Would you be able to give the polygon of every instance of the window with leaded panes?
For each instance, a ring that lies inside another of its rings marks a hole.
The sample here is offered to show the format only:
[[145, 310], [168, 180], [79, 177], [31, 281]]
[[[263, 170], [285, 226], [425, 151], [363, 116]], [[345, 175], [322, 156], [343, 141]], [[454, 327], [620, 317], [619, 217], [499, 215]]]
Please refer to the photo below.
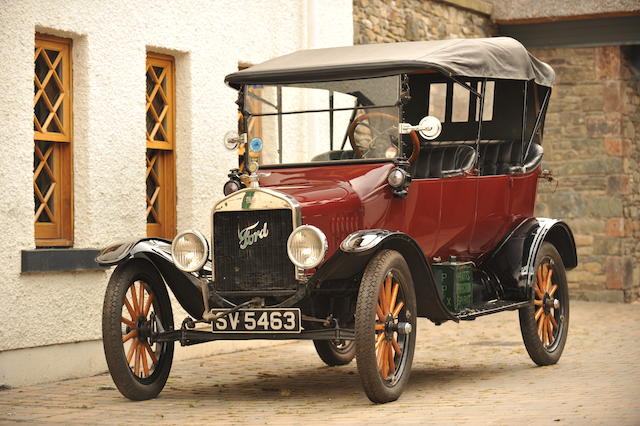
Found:
[[173, 57], [154, 53], [148, 53], [146, 67], [146, 200], [147, 204], [146, 215], [148, 236], [171, 239], [175, 236], [176, 222], [175, 167], [174, 149], [175, 145], [175, 74]]
[[72, 83], [71, 40], [42, 34], [36, 34], [34, 56], [34, 167], [33, 181], [35, 212], [34, 211], [35, 240], [37, 246], [71, 246], [73, 242], [73, 201], [72, 178]]

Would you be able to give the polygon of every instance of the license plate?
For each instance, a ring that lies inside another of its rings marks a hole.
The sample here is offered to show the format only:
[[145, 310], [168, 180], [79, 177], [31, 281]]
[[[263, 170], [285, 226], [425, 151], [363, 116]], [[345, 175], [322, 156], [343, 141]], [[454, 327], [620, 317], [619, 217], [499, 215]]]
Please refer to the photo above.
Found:
[[[224, 317], [218, 319], [212, 323], [212, 332], [217, 333], [301, 333], [301, 311], [297, 308], [282, 309], [276, 308], [261, 308], [259, 309], [243, 309], [235, 311]], [[223, 313], [226, 310], [211, 310], [215, 314]]]

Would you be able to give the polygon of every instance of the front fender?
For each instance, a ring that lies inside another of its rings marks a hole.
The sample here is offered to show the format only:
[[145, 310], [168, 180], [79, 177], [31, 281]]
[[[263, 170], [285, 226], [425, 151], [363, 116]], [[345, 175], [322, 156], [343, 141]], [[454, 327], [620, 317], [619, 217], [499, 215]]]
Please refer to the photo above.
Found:
[[574, 269], [578, 265], [576, 248], [574, 238], [571, 230], [567, 224], [557, 219], [541, 218], [529, 218], [519, 224], [497, 247], [481, 265], [496, 274], [506, 289], [517, 290], [521, 297], [528, 297], [535, 273], [535, 260], [542, 243], [546, 241], [551, 243], [558, 251], [567, 270]]
[[110, 266], [124, 263], [133, 259], [144, 259], [155, 267], [180, 304], [193, 318], [201, 319], [204, 311], [204, 305], [200, 283], [195, 275], [181, 271], [175, 266], [171, 253], [171, 243], [167, 240], [156, 238], [144, 238], [117, 243], [107, 247], [100, 252], [96, 258], [96, 262], [103, 266]]
[[417, 242], [408, 235], [401, 232], [379, 229], [354, 232], [345, 238], [336, 252], [318, 271], [314, 277], [320, 281], [332, 279], [344, 279], [352, 277], [362, 272], [371, 258], [379, 251], [385, 249], [391, 249], [400, 252], [407, 262], [411, 271], [416, 293], [418, 316], [425, 317], [438, 324], [449, 320], [458, 321], [457, 317], [452, 314], [443, 303], [441, 290], [435, 282], [430, 266]]

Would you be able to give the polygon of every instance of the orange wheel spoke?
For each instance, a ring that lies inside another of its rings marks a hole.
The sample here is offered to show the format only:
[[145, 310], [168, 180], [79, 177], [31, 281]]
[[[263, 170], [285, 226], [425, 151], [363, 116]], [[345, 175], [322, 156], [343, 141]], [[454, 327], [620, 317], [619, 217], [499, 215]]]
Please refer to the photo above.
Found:
[[400, 356], [402, 355], [402, 351], [399, 345], [395, 336], [394, 336], [391, 342], [391, 343], [396, 354], [396, 355]]
[[536, 273], [536, 280], [535, 287], [539, 289], [540, 290], [542, 290], [542, 288], [541, 284], [543, 280], [542, 279], [542, 265], [541, 265], [537, 268]]
[[143, 316], [144, 304], [144, 284], [141, 280], [140, 284], [139, 293], [139, 302], [138, 307], [139, 305], [139, 310], [140, 316]]
[[387, 354], [389, 346], [387, 341], [385, 340], [384, 344], [383, 342], [381, 353], [382, 352], [381, 356], [382, 366], [382, 377], [386, 379], [388, 377], [389, 365], [388, 360], [388, 356]]
[[378, 349], [376, 354], [378, 369], [380, 371], [382, 371], [383, 365], [383, 355], [386, 345], [386, 340], [383, 339], [381, 344]]
[[378, 331], [384, 331], [385, 328], [385, 324], [377, 323], [375, 325], [375, 330]]
[[554, 270], [550, 269], [549, 270], [545, 287], [545, 291], [548, 293], [551, 287], [551, 280], [553, 271]]
[[121, 317], [121, 321], [127, 325], [131, 328], [134, 329], [136, 328], [136, 324], [131, 320], [128, 319], [124, 317]]
[[388, 345], [388, 361], [390, 373], [391, 375], [395, 374], [395, 365], [393, 351], [392, 345]]
[[149, 375], [149, 369], [147, 357], [147, 354], [144, 348], [145, 347], [143, 347], [140, 354], [142, 362], [142, 366], [144, 374], [144, 377], [148, 377]]
[[393, 289], [391, 295], [390, 307], [390, 311], [393, 311], [396, 305], [397, 296], [399, 291], [399, 285], [400, 284], [396, 283], [393, 285]]
[[549, 344], [553, 343], [554, 339], [553, 334], [553, 327], [552, 323], [550, 319], [551, 315], [547, 316], [547, 324], [548, 340]]
[[143, 346], [146, 350], [151, 358], [153, 362], [153, 365], [157, 364], [157, 358], [155, 354], [148, 343], [144, 341]]
[[544, 294], [538, 287], [538, 283], [536, 283], [535, 287], [534, 285], [534, 290], [538, 299], [542, 300], [544, 298]]
[[534, 305], [538, 306], [542, 306], [543, 304], [542, 300], [536, 299], [534, 301]]
[[549, 296], [552, 297], [553, 297], [558, 288], [558, 287], [555, 283], [551, 288], [549, 292]]
[[384, 314], [380, 305], [377, 305], [376, 308], [376, 313], [378, 317], [379, 320], [383, 322], [387, 320], [386, 319], [385, 314]]
[[130, 364], [131, 362], [132, 357], [139, 342], [136, 338], [133, 342], [132, 342], [127, 354], [127, 363]]
[[137, 319], [137, 315], [134, 309], [131, 305], [126, 294], [125, 293], [124, 302], [124, 303], [128, 312], [129, 312], [130, 317], [135, 320]]
[[123, 343], [126, 342], [133, 337], [137, 336], [138, 331], [136, 330], [138, 329], [132, 329], [130, 332], [123, 336], [122, 341]]
[[392, 276], [388, 275], [385, 281], [385, 298], [387, 305], [385, 311], [386, 312], [391, 312], [393, 307], [391, 303], [392, 289]]
[[544, 322], [544, 314], [542, 314], [542, 316], [538, 321], [538, 334], [540, 338], [541, 340], [542, 338], [542, 330]]
[[135, 290], [135, 282], [130, 286], [132, 301], [134, 310], [136, 314], [136, 316], [138, 316], [140, 312], [140, 307], [139, 309], [137, 297]]
[[535, 317], [535, 321], [538, 321], [540, 317], [543, 313], [544, 311], [544, 307], [543, 309], [542, 307], [537, 310], [534, 319]]
[[394, 318], [398, 318], [397, 317], [404, 306], [404, 302], [402, 301], [400, 301], [395, 308], [395, 309], [392, 314]]
[[559, 328], [559, 326], [553, 314], [553, 313], [550, 315], [549, 316], [550, 320], [554, 328], [555, 329]]
[[548, 329], [548, 323], [546, 315], [544, 315], [543, 318], [543, 327], [542, 331], [543, 337], [543, 342], [546, 346], [547, 345], [549, 344], [548, 336], [548, 332], [547, 327]]
[[377, 336], [376, 340], [375, 347], [377, 350], [383, 341], [385, 337], [385, 333], [381, 333]]
[[135, 358], [134, 367], [134, 374], [137, 376], [141, 375], [140, 374], [140, 345], [136, 345], [134, 357]]
[[151, 293], [149, 293], [143, 311], [143, 317], [145, 318], [148, 316], [151, 305], [153, 301], [153, 294]]
[[386, 302], [385, 295], [384, 282], [381, 286], [379, 296], [379, 305], [381, 310], [383, 314], [383, 317], [388, 312], [386, 309]]

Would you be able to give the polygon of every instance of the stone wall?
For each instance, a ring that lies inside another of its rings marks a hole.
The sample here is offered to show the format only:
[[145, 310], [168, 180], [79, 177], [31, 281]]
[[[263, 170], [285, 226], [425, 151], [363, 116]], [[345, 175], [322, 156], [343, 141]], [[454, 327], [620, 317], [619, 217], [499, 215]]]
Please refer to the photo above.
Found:
[[493, 25], [489, 16], [483, 13], [462, 7], [453, 6], [451, 2], [426, 0], [354, 0], [353, 4], [354, 26], [354, 44], [446, 39], [455, 38], [488, 37], [493, 33]]
[[626, 63], [622, 49], [618, 46], [601, 47], [540, 49], [533, 51], [534, 55], [554, 67], [557, 77], [545, 126], [545, 159], [542, 167], [551, 169], [558, 180], [558, 184], [540, 183], [537, 214], [565, 219], [573, 229], [578, 247], [579, 267], [568, 275], [573, 296], [589, 300], [630, 301], [638, 298], [640, 270], [639, 266], [640, 252], [640, 205], [638, 165], [640, 161], [636, 135], [640, 135], [640, 83]]

